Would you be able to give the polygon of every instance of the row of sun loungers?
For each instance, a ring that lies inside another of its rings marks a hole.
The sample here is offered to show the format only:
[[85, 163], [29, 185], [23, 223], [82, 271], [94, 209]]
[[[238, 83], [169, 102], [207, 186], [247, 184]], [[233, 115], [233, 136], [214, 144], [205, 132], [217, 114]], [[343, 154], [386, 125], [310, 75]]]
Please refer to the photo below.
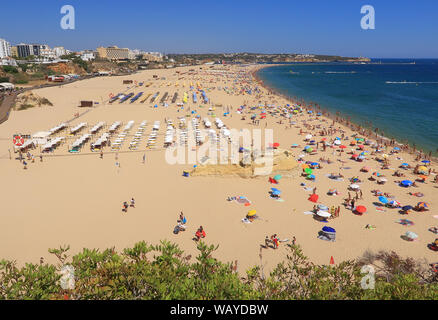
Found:
[[121, 122], [119, 121], [115, 121], [108, 130], [109, 133], [112, 134], [117, 131], [117, 129], [121, 126]]
[[140, 141], [144, 134], [145, 129], [147, 124], [147, 122], [145, 119], [140, 125], [137, 130], [137, 131], [134, 136], [134, 137], [131, 142], [129, 148], [131, 150], [136, 150], [138, 149], [138, 145]]
[[122, 131], [117, 137], [112, 144], [112, 151], [116, 151], [120, 150], [121, 147], [128, 134], [129, 130], [130, 131], [134, 124], [134, 120], [130, 120], [123, 129]]
[[172, 120], [169, 119], [167, 122], [167, 127], [164, 142], [164, 146], [167, 147], [173, 144], [174, 140], [175, 128], [174, 128]]
[[99, 138], [91, 145], [91, 149], [94, 151], [96, 149], [100, 149], [104, 146], [105, 146], [109, 139], [110, 135], [110, 134], [106, 132], [107, 133], [103, 133], [100, 138]]
[[73, 135], [77, 134], [79, 132], [87, 126], [87, 123], [83, 122], [74, 127], [70, 129], [70, 134]]
[[95, 134], [103, 128], [105, 124], [105, 122], [100, 122], [96, 124], [90, 131], [90, 133], [94, 135]]
[[147, 144], [148, 149], [149, 148], [154, 147], [156, 143], [157, 133], [160, 127], [160, 121], [155, 121], [153, 126], [152, 131], [149, 136]]
[[65, 137], [58, 137], [48, 142], [41, 148], [42, 152], [51, 152], [59, 146], [65, 139]]
[[61, 131], [66, 128], [67, 128], [67, 124], [65, 123], [63, 123], [59, 125], [54, 127], [49, 130], [50, 134], [51, 135], [55, 134]]
[[81, 137], [74, 141], [69, 152], [79, 152], [79, 149], [83, 147], [84, 144], [88, 142], [88, 140], [90, 140], [92, 136], [92, 135], [88, 133], [81, 136]]
[[201, 129], [200, 131], [199, 126], [198, 120], [197, 118], [193, 118], [192, 121], [192, 123], [194, 134], [196, 145], [201, 145], [204, 141], [204, 140], [201, 134]]

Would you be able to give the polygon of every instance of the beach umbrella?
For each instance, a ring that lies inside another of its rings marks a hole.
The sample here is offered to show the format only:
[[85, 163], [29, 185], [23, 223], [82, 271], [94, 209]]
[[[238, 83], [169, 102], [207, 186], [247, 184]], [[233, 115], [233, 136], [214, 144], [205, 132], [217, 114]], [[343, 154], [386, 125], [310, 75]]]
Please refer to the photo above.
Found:
[[428, 204], [425, 202], [419, 202], [418, 204], [417, 202], [417, 207], [420, 208], [428, 208]]
[[394, 147], [395, 152], [396, 151], [400, 151], [400, 148], [398, 147]]
[[419, 172], [426, 172], [427, 170], [428, 169], [424, 166], [419, 166], [418, 169]]
[[278, 181], [279, 180], [282, 178], [282, 175], [278, 174], [279, 175], [275, 175], [274, 178], [274, 179]]
[[407, 231], [405, 234], [406, 237], [413, 240], [418, 238], [418, 235], [415, 233], [411, 231]]
[[337, 192], [337, 189], [329, 189], [328, 193], [331, 194], [333, 194]]
[[361, 214], [365, 213], [367, 210], [365, 206], [360, 205], [359, 207], [358, 205], [355, 209], [355, 211]]
[[326, 211], [318, 210], [316, 214], [321, 217], [326, 218], [330, 217], [331, 215], [330, 213]]
[[407, 167], [410, 165], [407, 163], [402, 163], [401, 166], [403, 167]]
[[309, 134], [305, 136], [305, 139], [309, 140], [313, 137], [311, 136], [313, 135]]
[[403, 206], [402, 209], [404, 211], [408, 211], [413, 209], [414, 208], [410, 205], [405, 205], [407, 206]]
[[290, 146], [293, 148], [298, 147], [298, 144], [295, 144], [295, 143]]
[[281, 192], [279, 189], [275, 188], [271, 188], [272, 192], [274, 195], [278, 195], [282, 193]]
[[380, 178], [379, 181], [382, 182], [387, 182], [387, 179], [385, 178]]
[[360, 153], [360, 155], [365, 156], [369, 154], [368, 151], [364, 151]]
[[401, 180], [401, 185], [407, 187], [411, 186], [413, 183], [412, 181], [408, 180], [403, 180], [402, 182]]
[[427, 164], [431, 163], [430, 162], [429, 160], [423, 160], [420, 162]]
[[381, 196], [378, 198], [381, 203], [386, 204], [390, 201], [384, 196]]
[[355, 184], [351, 184], [350, 187], [352, 189], [358, 189], [361, 187], [359, 185]]
[[324, 226], [322, 229], [322, 231], [327, 232], [334, 233], [336, 232], [335, 229], [327, 226]]
[[281, 145], [278, 143], [274, 143], [273, 146], [275, 148], [277, 148]]
[[365, 159], [365, 156], [361, 155], [358, 155], [360, 156], [356, 159], [363, 160]]
[[307, 167], [304, 171], [306, 172], [304, 173], [311, 175], [313, 172], [311, 168]]
[[310, 174], [306, 177], [309, 179], [315, 179], [315, 175], [311, 174]]
[[424, 180], [426, 180], [428, 177], [424, 175], [421, 175], [418, 177]]
[[354, 159], [358, 157], [360, 155], [356, 154], [353, 154], [352, 157]]
[[249, 212], [248, 210], [247, 216], [249, 217], [253, 216], [258, 212], [255, 210], [250, 210]]
[[307, 199], [310, 201], [316, 203], [318, 200], [319, 196], [317, 194], [313, 194]]
[[309, 165], [307, 164], [302, 164], [302, 168], [305, 169], [309, 168]]
[[339, 140], [335, 140], [333, 144], [336, 145], [341, 145], [341, 141]]
[[400, 203], [398, 201], [394, 200], [391, 201], [387, 204], [390, 205], [390, 206], [395, 208], [396, 207], [400, 206]]
[[317, 207], [319, 209], [323, 211], [328, 211], [329, 209], [326, 205], [322, 204], [318, 204]]
[[305, 151], [309, 153], [313, 151], [314, 150], [310, 147], [308, 148], [306, 148]]
[[344, 145], [340, 145], [339, 148], [341, 149], [343, 149], [348, 148]]

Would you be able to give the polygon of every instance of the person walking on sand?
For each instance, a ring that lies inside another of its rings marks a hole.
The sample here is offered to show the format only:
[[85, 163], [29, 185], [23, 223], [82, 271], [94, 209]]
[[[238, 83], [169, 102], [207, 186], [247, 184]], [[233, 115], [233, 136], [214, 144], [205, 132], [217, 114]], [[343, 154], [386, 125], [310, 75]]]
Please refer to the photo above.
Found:
[[128, 208], [128, 204], [125, 200], [123, 203], [123, 207], [122, 211], [127, 212]]
[[131, 198], [130, 204], [130, 208], [131, 207], [135, 208], [135, 202], [134, 198]]
[[24, 169], [27, 169], [27, 162], [25, 161], [23, 161]]
[[100, 154], [100, 158], [103, 159], [103, 151], [101, 149]]
[[180, 224], [184, 224], [188, 221], [187, 220], [184, 215], [182, 211], [180, 212], [179, 221], [182, 223]]
[[146, 156], [144, 153], [142, 160], [142, 163], [145, 164]]
[[274, 249], [277, 249], [279, 245], [279, 243], [278, 239], [277, 234], [273, 234], [275, 235], [271, 236], [271, 239], [274, 245]]

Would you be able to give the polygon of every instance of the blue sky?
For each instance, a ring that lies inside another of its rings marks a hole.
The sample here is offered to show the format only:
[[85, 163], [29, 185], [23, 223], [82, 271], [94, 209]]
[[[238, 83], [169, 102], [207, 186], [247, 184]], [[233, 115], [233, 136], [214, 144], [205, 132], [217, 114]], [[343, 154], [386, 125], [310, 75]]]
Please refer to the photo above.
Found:
[[[51, 0], [39, 1], [23, 0], [19, 1], [2, 1], [2, 9], [0, 13], [0, 36], [15, 44], [22, 42], [35, 43], [46, 43], [50, 46], [63, 46], [71, 50], [94, 49], [98, 46], [110, 45], [171, 53], [242, 52], [281, 53], [308, 53], [389, 58], [438, 58], [438, 0], [291, 0], [285, 1], [211, 0], [135, 0]], [[376, 30], [361, 30], [360, 23], [362, 16], [360, 10], [363, 5], [373, 5], [376, 13]], [[75, 30], [64, 30], [60, 28], [61, 7], [68, 4], [75, 8]]]

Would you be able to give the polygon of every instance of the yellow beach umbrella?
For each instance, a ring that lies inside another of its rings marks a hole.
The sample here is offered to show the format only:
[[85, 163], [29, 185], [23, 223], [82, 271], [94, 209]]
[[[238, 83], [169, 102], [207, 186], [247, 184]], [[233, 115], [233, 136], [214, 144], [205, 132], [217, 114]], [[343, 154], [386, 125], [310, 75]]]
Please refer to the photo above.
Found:
[[419, 166], [418, 169], [418, 171], [427, 171], [427, 168], [424, 166]]
[[254, 216], [257, 212], [256, 210], [252, 210], [248, 211], [248, 212], [247, 216], [250, 217]]

